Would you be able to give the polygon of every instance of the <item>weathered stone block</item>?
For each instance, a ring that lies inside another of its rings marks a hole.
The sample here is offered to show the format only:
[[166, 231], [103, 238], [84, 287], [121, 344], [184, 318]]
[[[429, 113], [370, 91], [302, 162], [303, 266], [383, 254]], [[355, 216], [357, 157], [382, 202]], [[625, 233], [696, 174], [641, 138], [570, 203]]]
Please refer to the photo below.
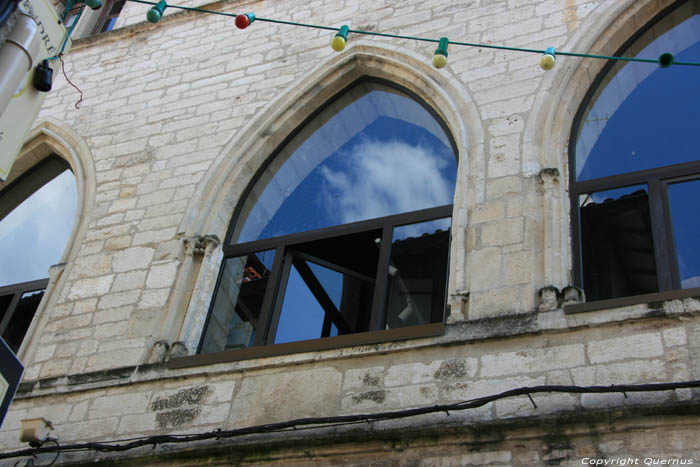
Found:
[[472, 252], [470, 257], [471, 281], [471, 290], [476, 291], [492, 289], [498, 287], [501, 283], [501, 265], [502, 257], [498, 248], [490, 247], [492, 248], [484, 248]]
[[306, 417], [328, 415], [336, 412], [343, 374], [332, 368], [318, 368], [310, 370], [291, 371], [253, 376], [244, 379], [234, 400], [231, 413], [234, 418], [230, 421], [236, 426], [247, 426]]
[[598, 363], [607, 362], [632, 358], [644, 358], [657, 357], [663, 354], [663, 348], [660, 333], [647, 333], [630, 336], [603, 340], [587, 343], [587, 350], [591, 363]]
[[104, 276], [77, 280], [73, 283], [67, 298], [73, 300], [104, 295], [108, 292], [114, 278], [114, 275], [108, 275]]
[[486, 376], [495, 376], [544, 371], [582, 366], [585, 362], [583, 344], [570, 344], [538, 349], [528, 349], [517, 352], [508, 352], [497, 354], [481, 356], [481, 375]]
[[153, 257], [155, 251], [153, 248], [141, 247], [133, 247], [113, 254], [113, 268], [115, 272], [122, 272], [144, 268], [149, 265]]
[[141, 292], [140, 290], [132, 290], [134, 291], [120, 292], [105, 295], [99, 300], [98, 308], [102, 309], [122, 307], [135, 303], [139, 300]]
[[146, 286], [150, 289], [168, 287], [170, 287], [174, 284], [178, 269], [179, 261], [168, 261], [163, 263], [154, 263], [151, 267], [146, 282]]

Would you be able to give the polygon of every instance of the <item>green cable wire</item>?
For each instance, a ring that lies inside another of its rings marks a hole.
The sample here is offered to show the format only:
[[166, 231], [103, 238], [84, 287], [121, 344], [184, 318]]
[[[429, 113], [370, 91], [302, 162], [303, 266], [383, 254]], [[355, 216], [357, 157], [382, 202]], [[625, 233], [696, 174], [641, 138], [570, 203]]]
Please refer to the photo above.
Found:
[[[70, 37], [80, 18], [84, 10], [84, 4], [78, 14], [73, 21], [71, 25], [68, 29], [65, 36], [60, 50], [58, 54], [52, 57], [50, 57], [46, 60], [57, 60], [64, 50]], [[62, 19], [65, 20], [65, 17]]]
[[72, 0], [67, 0], [66, 3], [66, 5], [63, 13], [61, 17], [61, 18], [62, 23], [66, 19], [69, 12], [73, 5], [73, 4]]
[[[646, 59], [633, 57], [613, 56], [568, 52], [556, 51], [556, 55], [611, 60], [619, 60], [623, 61], [659, 64], [658, 59]], [[448, 43], [454, 45], [522, 52], [542, 54], [546, 53], [546, 50], [531, 49], [485, 44], [454, 41], [450, 41]], [[435, 39], [403, 35], [350, 29], [348, 32], [356, 34], [426, 42], [439, 43], [439, 39]], [[332, 31], [340, 31], [340, 27], [334, 27], [265, 18], [255, 17], [256, 21], [295, 26]], [[227, 13], [205, 9], [173, 5], [168, 4], [167, 7], [191, 11], [234, 17], [238, 16], [238, 14], [232, 13]], [[673, 61], [672, 65], [695, 66], [700, 66], [700, 62], [683, 62]], [[157, 3], [145, 0], [127, 0], [133, 2], [152, 5], [157, 5]]]

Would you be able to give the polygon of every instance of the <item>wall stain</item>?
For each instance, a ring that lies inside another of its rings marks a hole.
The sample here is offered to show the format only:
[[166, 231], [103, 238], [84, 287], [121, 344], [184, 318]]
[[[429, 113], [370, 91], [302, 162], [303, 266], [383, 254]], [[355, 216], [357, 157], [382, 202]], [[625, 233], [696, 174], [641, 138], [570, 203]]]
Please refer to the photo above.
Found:
[[380, 378], [377, 376], [373, 376], [368, 373], [363, 377], [362, 381], [365, 385], [370, 386], [379, 386], [380, 384]]
[[461, 378], [467, 376], [467, 370], [466, 363], [462, 360], [449, 360], [443, 362], [434, 374], [434, 378], [442, 380], [451, 379], [456, 379]]
[[166, 429], [185, 425], [191, 422], [198, 416], [201, 411], [200, 407], [193, 408], [179, 409], [158, 413], [156, 416], [156, 424], [158, 429]]
[[567, 26], [567, 31], [572, 31], [576, 29], [578, 25], [578, 16], [576, 7], [575, 0], [566, 0], [566, 7], [564, 13], [564, 21]]
[[369, 400], [378, 403], [383, 403], [386, 399], [386, 391], [382, 390], [378, 390], [374, 391], [369, 391], [358, 394], [352, 396], [352, 399], [355, 404], [359, 404], [363, 401]]
[[151, 405], [151, 410], [155, 411], [179, 408], [185, 405], [200, 405], [207, 394], [212, 390], [207, 386], [198, 386], [181, 390], [171, 396], [160, 398], [156, 398]]

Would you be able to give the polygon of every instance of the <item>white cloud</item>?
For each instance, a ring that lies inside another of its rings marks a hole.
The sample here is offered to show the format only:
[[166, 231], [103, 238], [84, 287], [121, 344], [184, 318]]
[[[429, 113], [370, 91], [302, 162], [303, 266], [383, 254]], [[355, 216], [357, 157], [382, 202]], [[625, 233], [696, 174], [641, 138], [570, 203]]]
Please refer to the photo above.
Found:
[[366, 140], [354, 147], [352, 152], [345, 156], [346, 169], [337, 171], [325, 167], [321, 169], [325, 183], [322, 195], [325, 200], [329, 215], [340, 218], [341, 223], [345, 223], [448, 204], [452, 202], [454, 183], [443, 176], [441, 172], [449, 163], [449, 159], [444, 155], [435, 154], [427, 147], [410, 145], [399, 141], [382, 142], [371, 140]]
[[694, 276], [689, 278], [682, 281], [680, 286], [684, 289], [692, 288], [696, 288], [700, 287], [700, 276]]

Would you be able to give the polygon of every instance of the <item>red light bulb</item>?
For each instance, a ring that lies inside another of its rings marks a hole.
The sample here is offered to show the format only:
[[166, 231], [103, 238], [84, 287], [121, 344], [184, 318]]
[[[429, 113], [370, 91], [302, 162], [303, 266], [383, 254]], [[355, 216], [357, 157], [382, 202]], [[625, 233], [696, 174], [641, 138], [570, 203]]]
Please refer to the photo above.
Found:
[[235, 25], [240, 29], [244, 29], [248, 27], [251, 23], [251, 14], [240, 14], [236, 16], [235, 21]]

